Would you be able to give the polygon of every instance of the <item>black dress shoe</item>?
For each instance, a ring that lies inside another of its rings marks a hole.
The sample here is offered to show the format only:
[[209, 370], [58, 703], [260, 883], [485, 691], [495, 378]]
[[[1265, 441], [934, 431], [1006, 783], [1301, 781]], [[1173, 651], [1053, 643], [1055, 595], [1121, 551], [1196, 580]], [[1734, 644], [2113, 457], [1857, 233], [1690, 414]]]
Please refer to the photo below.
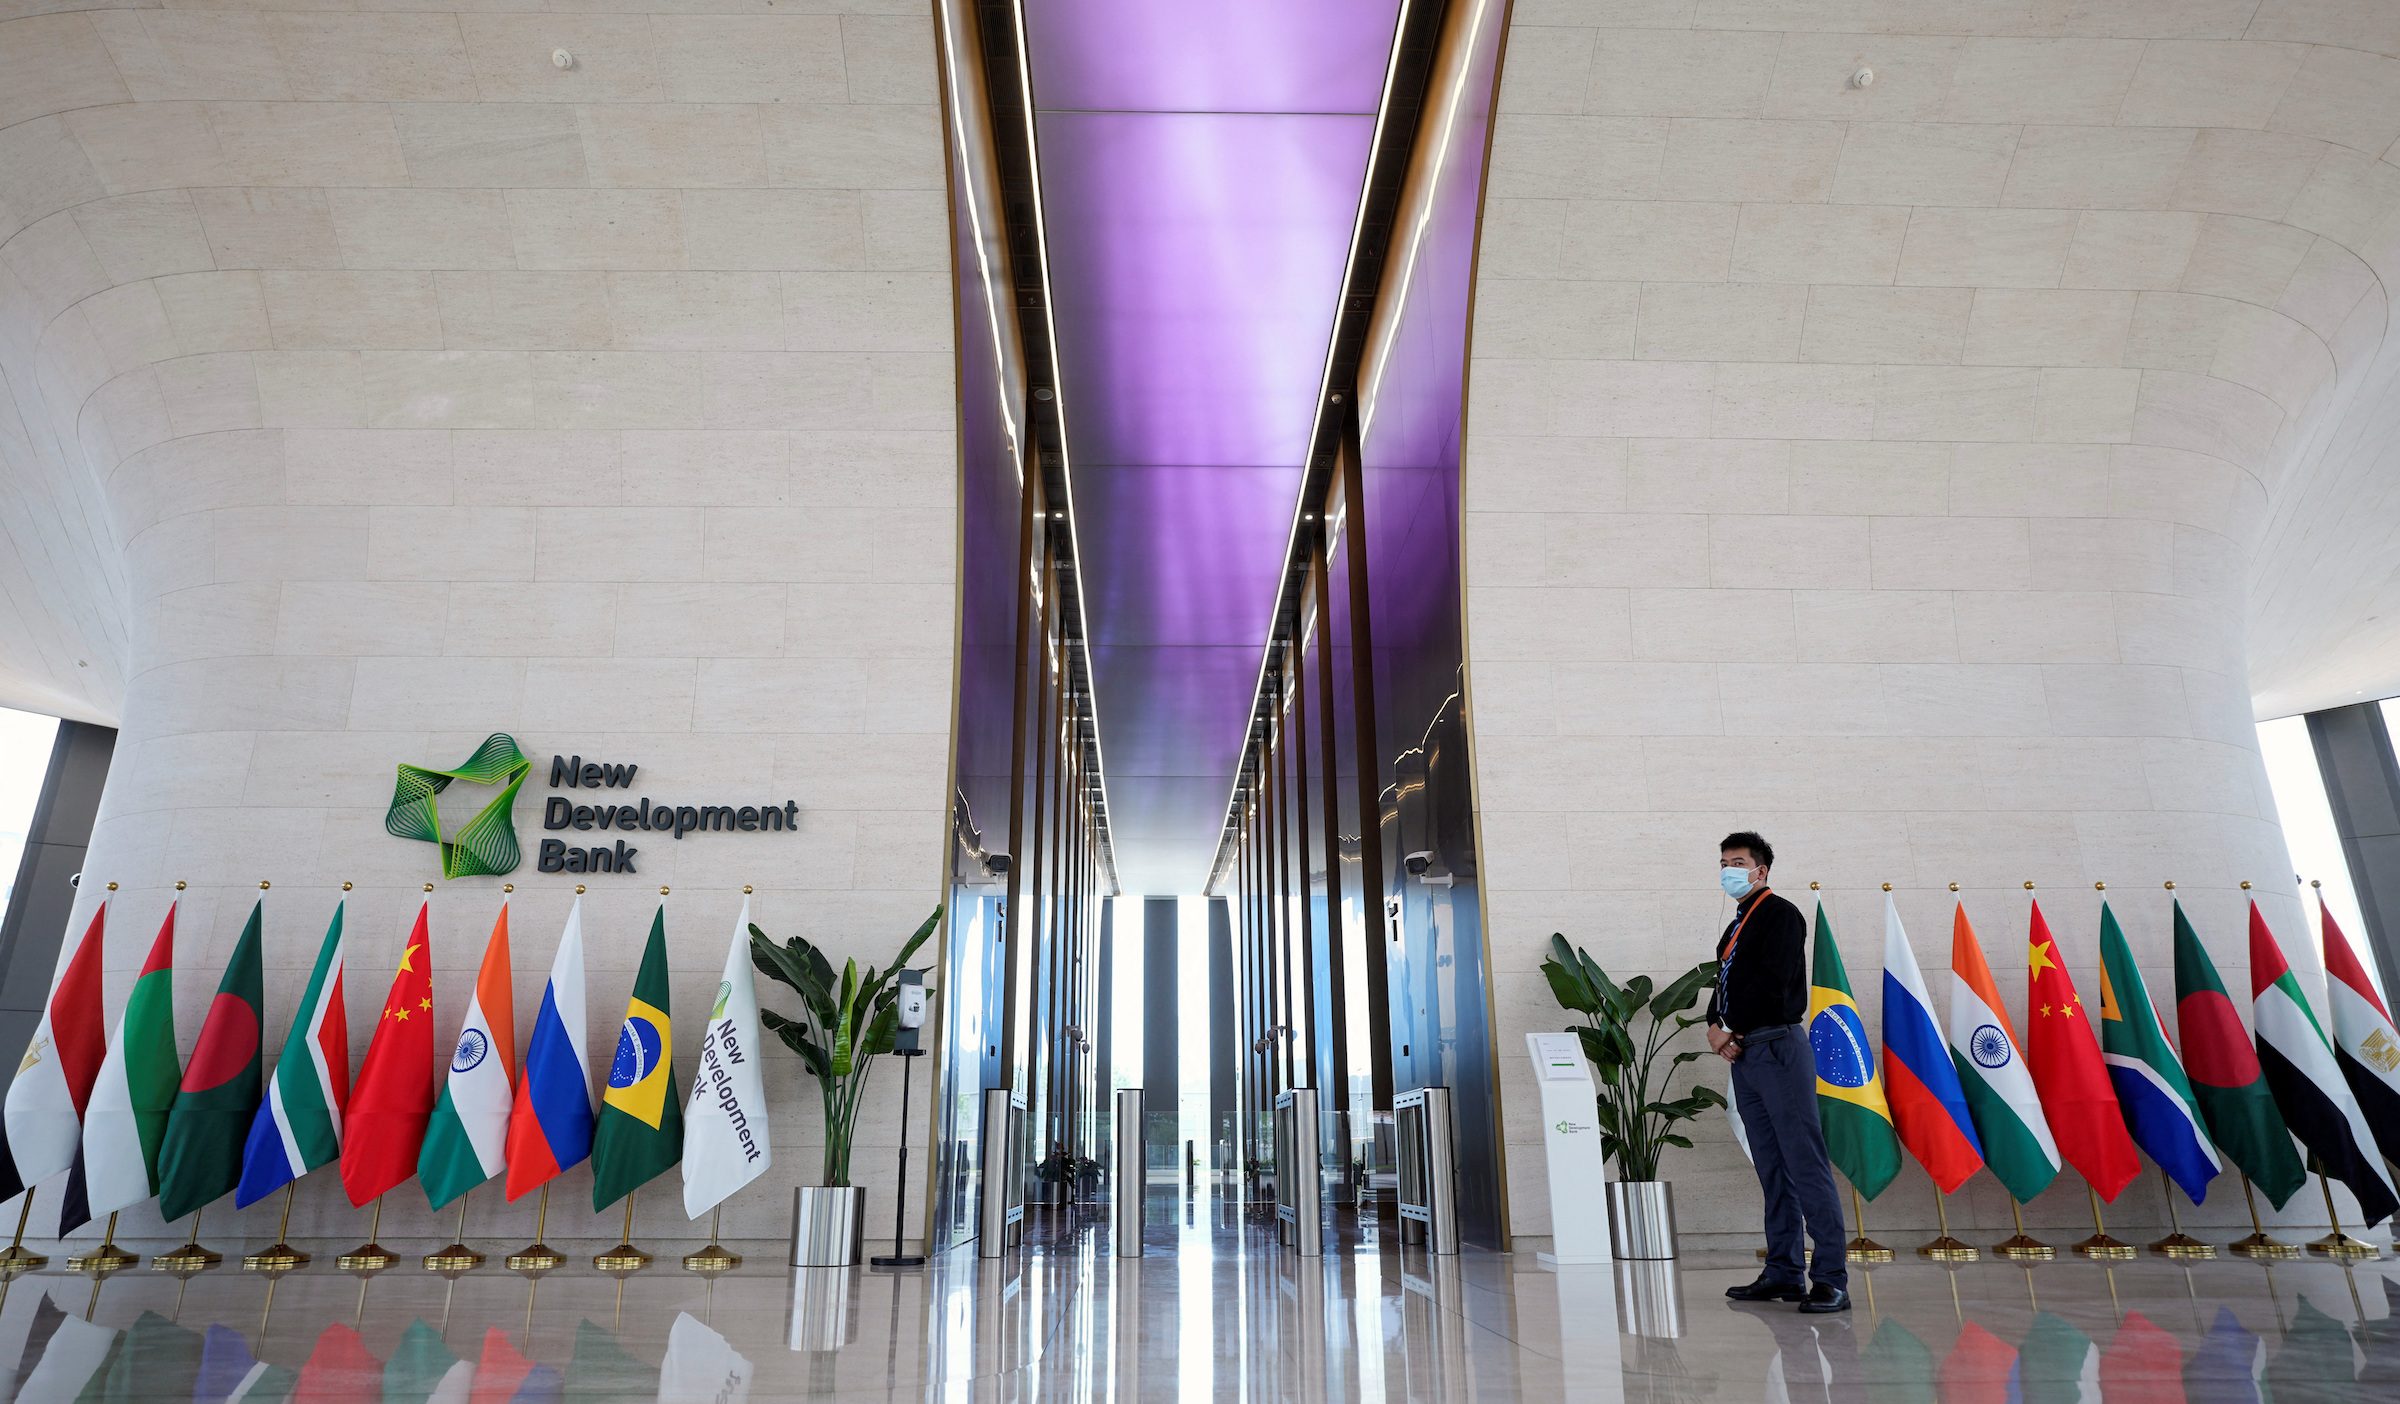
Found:
[[1807, 1294], [1799, 1284], [1777, 1281], [1763, 1274], [1751, 1283], [1727, 1288], [1725, 1294], [1731, 1300], [1745, 1302], [1802, 1302]]
[[1798, 1309], [1802, 1314], [1826, 1314], [1850, 1311], [1852, 1306], [1847, 1290], [1822, 1283], [1813, 1286], [1802, 1301]]

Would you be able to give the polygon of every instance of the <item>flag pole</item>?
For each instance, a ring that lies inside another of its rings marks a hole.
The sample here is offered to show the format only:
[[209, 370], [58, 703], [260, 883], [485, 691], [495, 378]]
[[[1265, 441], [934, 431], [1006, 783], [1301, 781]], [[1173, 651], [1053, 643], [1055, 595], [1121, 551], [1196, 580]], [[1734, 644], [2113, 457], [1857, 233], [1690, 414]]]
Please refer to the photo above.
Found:
[[197, 1237], [205, 1210], [203, 1206], [195, 1210], [189, 1241], [181, 1247], [153, 1259], [153, 1269], [167, 1272], [188, 1275], [213, 1269], [222, 1262], [222, 1255], [201, 1245]]
[[1937, 1183], [1935, 1187], [1940, 1236], [1916, 1249], [1918, 1255], [1945, 1264], [1977, 1261], [1981, 1257], [1979, 1249], [1951, 1235], [1946, 1214], [1946, 1196]]
[[536, 1277], [555, 1269], [563, 1263], [563, 1256], [543, 1242], [546, 1225], [547, 1204], [550, 1193], [550, 1182], [544, 1181], [537, 1206], [537, 1224], [533, 1244], [506, 1258], [505, 1265], [508, 1270]]
[[29, 1186], [23, 1191], [19, 1220], [10, 1247], [0, 1254], [0, 1279], [45, 1266], [48, 1260], [46, 1256], [24, 1248], [23, 1239], [36, 1189]]
[[2056, 1248], [2031, 1237], [2026, 1233], [2022, 1218], [2021, 1205], [2012, 1195], [2010, 1199], [2013, 1220], [2016, 1232], [2011, 1238], [1995, 1246], [1993, 1251], [2002, 1258], [2022, 1263], [2055, 1260]]
[[2265, 1235], [2256, 1206], [2253, 1186], [2248, 1174], [2243, 1174], [2242, 1180], [2250, 1218], [2253, 1226], [2253, 1233], [2229, 1246], [2229, 1251], [2254, 1260], [2288, 1259], [2300, 1257], [2300, 1248]]
[[[687, 1271], [707, 1275], [729, 1270], [740, 1265], [742, 1257], [723, 1246], [720, 1240], [722, 1204], [722, 1198], [713, 1207], [708, 1243], [700, 1249], [682, 1258], [682, 1268]], [[754, 894], [753, 884], [743, 884], [742, 893], [747, 898]]]
[[2332, 1232], [2306, 1246], [2310, 1253], [2346, 1261], [2380, 1258], [2380, 1250], [2374, 1245], [2343, 1233], [2328, 1182], [2321, 1165], [2317, 1172]]
[[472, 1187], [460, 1196], [454, 1243], [423, 1258], [423, 1266], [426, 1271], [453, 1275], [473, 1270], [485, 1261], [485, 1255], [465, 1245], [463, 1239], [468, 1203], [473, 1191]]
[[2134, 1258], [2137, 1252], [2132, 1245], [2121, 1242], [2108, 1235], [2101, 1214], [2101, 1206], [2095, 1189], [2087, 1180], [2087, 1194], [2095, 1225], [2094, 1235], [2073, 1245], [2073, 1250], [2079, 1255], [2094, 1260], [2122, 1260]]
[[1868, 1237], [1864, 1214], [1863, 1201], [1854, 1182], [1849, 1185], [1853, 1206], [1853, 1217], [1859, 1233], [1846, 1246], [1846, 1256], [1853, 1260], [1876, 1263], [1888, 1263], [1894, 1260], [1893, 1251]]
[[111, 1212], [106, 1226], [102, 1244], [87, 1254], [70, 1255], [67, 1266], [71, 1272], [89, 1272], [96, 1278], [133, 1265], [139, 1261], [139, 1256], [114, 1245], [113, 1237], [118, 1218], [118, 1212]]
[[245, 1256], [242, 1266], [246, 1270], [273, 1274], [296, 1268], [310, 1261], [310, 1255], [293, 1247], [288, 1241], [289, 1224], [298, 1182], [295, 1178], [287, 1183], [276, 1243], [269, 1248]]
[[2216, 1258], [2215, 1247], [2183, 1232], [2175, 1202], [2175, 1187], [2162, 1165], [2159, 1172], [2172, 1230], [2168, 1236], [2148, 1245], [2150, 1252], [2171, 1258], [2203, 1260]]
[[619, 1245], [594, 1257], [594, 1267], [603, 1272], [618, 1273], [629, 1273], [641, 1270], [651, 1263], [652, 1255], [632, 1244], [630, 1240], [637, 1187], [625, 1194], [622, 1239]]

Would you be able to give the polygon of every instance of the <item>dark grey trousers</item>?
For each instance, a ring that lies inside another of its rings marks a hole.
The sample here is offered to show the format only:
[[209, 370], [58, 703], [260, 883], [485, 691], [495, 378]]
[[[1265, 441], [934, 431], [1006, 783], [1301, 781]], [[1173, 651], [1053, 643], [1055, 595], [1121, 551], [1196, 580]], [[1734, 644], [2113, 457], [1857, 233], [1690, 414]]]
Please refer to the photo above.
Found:
[[1803, 1259], [1803, 1228], [1814, 1251], [1813, 1281], [1847, 1290], [1845, 1225], [1819, 1118], [1814, 1057], [1803, 1026], [1790, 1026], [1780, 1038], [1747, 1044], [1732, 1070], [1733, 1089], [1764, 1198], [1764, 1223], [1768, 1253], [1764, 1274], [1777, 1282], [1807, 1282], [1812, 1274]]

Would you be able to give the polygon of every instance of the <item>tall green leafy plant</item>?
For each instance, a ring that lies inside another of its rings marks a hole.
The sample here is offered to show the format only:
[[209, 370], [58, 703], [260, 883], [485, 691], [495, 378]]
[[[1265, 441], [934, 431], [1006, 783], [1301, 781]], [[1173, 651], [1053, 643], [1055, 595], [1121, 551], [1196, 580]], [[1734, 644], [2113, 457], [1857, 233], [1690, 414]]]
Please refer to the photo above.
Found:
[[762, 1007], [761, 1021], [800, 1057], [818, 1083], [823, 1100], [826, 1129], [822, 1181], [829, 1186], [849, 1186], [853, 1136], [861, 1098], [874, 1057], [891, 1051], [898, 1031], [898, 975], [939, 924], [944, 909], [938, 905], [886, 968], [860, 968], [854, 958], [846, 960], [838, 975], [819, 948], [798, 935], [778, 944], [753, 923], [748, 929], [754, 967], [799, 994], [803, 1014], [796, 1018]]
[[1619, 986], [1587, 953], [1554, 933], [1551, 953], [1541, 968], [1559, 1005], [1586, 1018], [1572, 1029], [1599, 1074], [1598, 1116], [1605, 1154], [1617, 1163], [1620, 1178], [1631, 1181], [1655, 1181], [1662, 1152], [1669, 1146], [1689, 1148], [1692, 1140], [1671, 1128], [1725, 1102], [1725, 1096], [1711, 1085], [1695, 1085], [1681, 1098], [1667, 1098], [1665, 1085], [1676, 1068], [1708, 1055], [1704, 1048], [1673, 1051], [1662, 1068], [1658, 1060], [1679, 1034], [1704, 1021], [1705, 1015], [1686, 1014], [1715, 979], [1716, 963], [1703, 961], [1658, 990], [1648, 975], [1638, 975]]

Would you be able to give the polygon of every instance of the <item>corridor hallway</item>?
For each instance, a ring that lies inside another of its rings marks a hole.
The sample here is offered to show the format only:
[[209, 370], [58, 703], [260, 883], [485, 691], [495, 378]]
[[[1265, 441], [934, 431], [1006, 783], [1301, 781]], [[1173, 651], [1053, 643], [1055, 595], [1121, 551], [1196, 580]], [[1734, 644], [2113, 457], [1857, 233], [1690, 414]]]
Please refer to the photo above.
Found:
[[[2400, 1371], [2400, 1264], [2210, 1262], [1940, 1267], [1913, 1261], [1857, 1271], [1858, 1311], [1824, 1319], [1725, 1303], [1721, 1289], [1750, 1275], [1747, 1255], [1700, 1253], [1675, 1263], [1549, 1269], [1526, 1255], [1435, 1256], [1346, 1228], [1322, 1259], [1277, 1249], [1271, 1227], [1207, 1194], [1153, 1191], [1141, 1259], [1111, 1256], [1102, 1205], [1033, 1212], [1023, 1253], [992, 1260], [954, 1249], [920, 1272], [780, 1268], [769, 1244], [742, 1244], [744, 1266], [712, 1282], [684, 1274], [563, 1274], [534, 1284], [504, 1276], [385, 1275], [350, 1290], [271, 1292], [259, 1277], [221, 1275], [190, 1290], [163, 1275], [125, 1274], [96, 1283], [52, 1272], [10, 1283], [0, 1301], [0, 1378], [23, 1400], [69, 1398], [102, 1368], [109, 1400], [221, 1399], [262, 1360], [294, 1362], [301, 1388], [379, 1398], [680, 1400], [1260, 1404], [1328, 1400], [1546, 1401], [2052, 1398], [2243, 1399], [2389, 1400]], [[252, 1398], [293, 1386], [294, 1366], [261, 1367]]]

